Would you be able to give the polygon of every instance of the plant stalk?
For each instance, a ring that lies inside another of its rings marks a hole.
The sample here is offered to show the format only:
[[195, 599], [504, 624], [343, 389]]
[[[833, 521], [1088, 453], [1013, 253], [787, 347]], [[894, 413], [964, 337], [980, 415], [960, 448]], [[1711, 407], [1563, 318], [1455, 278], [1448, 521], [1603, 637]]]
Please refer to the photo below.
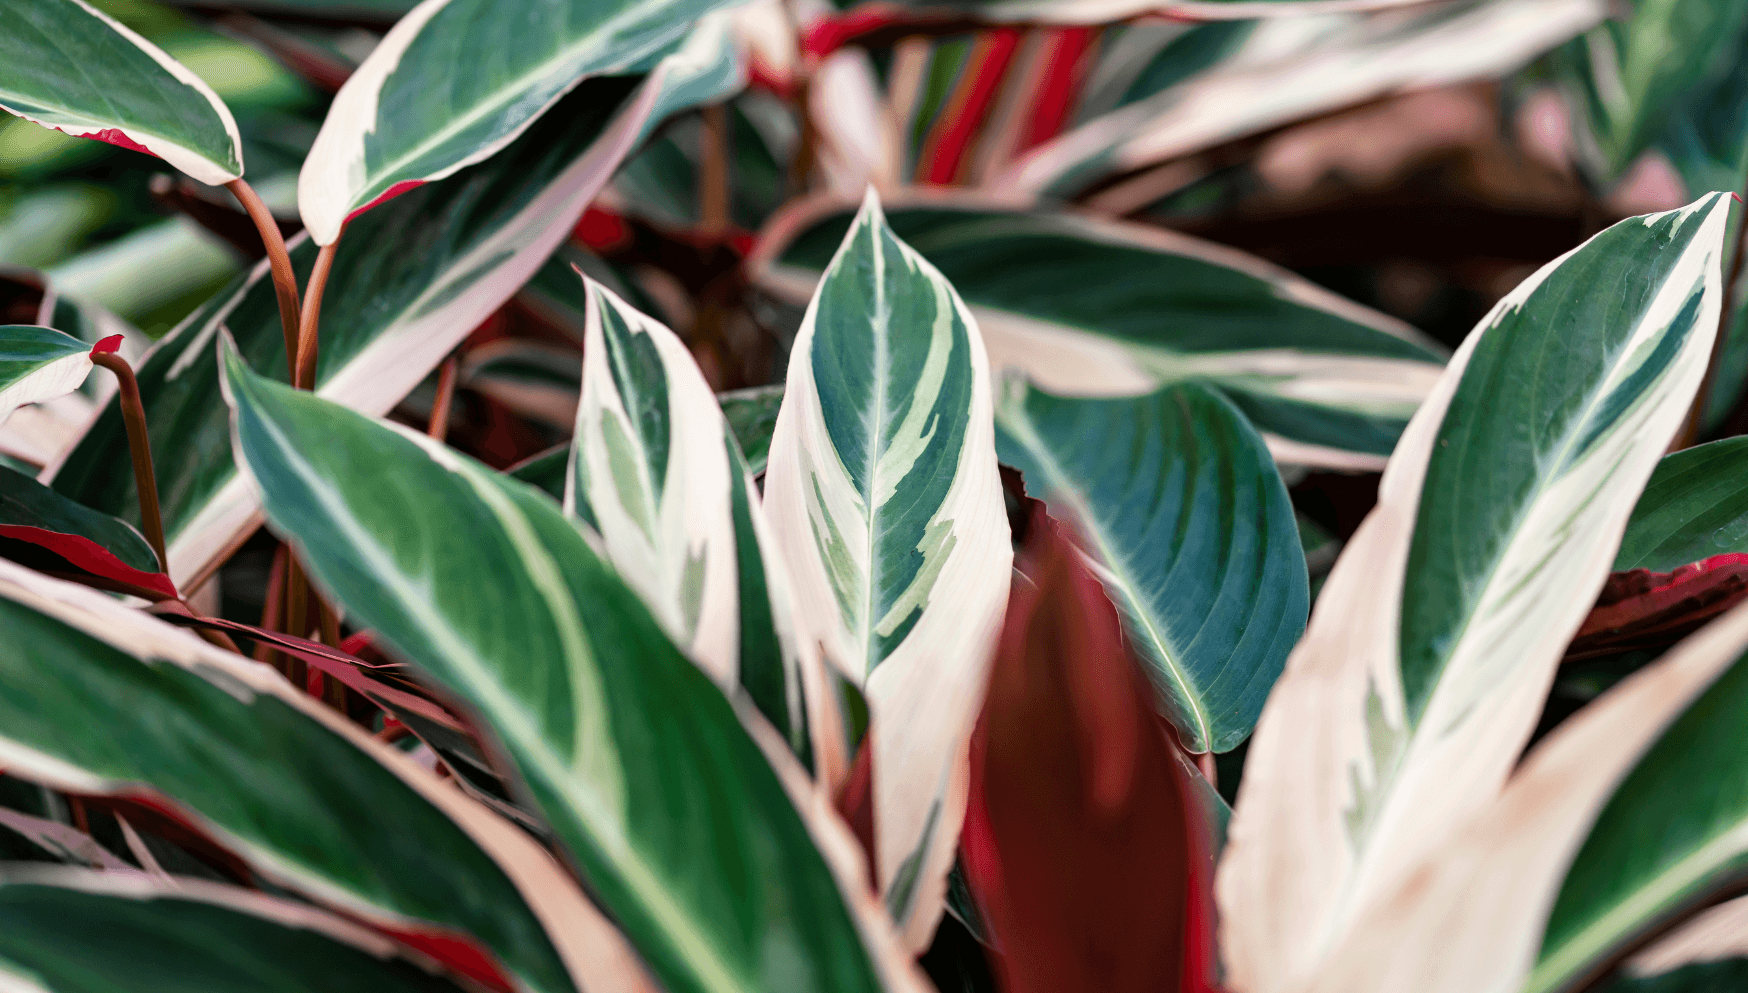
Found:
[[275, 220], [264, 203], [244, 179], [240, 177], [226, 184], [257, 228], [266, 251], [279, 309], [285, 343], [288, 373], [295, 368], [300, 327], [299, 291], [296, 278], [283, 237]]
[[134, 372], [125, 359], [115, 352], [98, 352], [94, 350], [91, 356], [93, 363], [112, 372], [118, 380], [120, 404], [129, 444], [138, 495], [143, 535], [158, 557], [161, 567], [168, 573], [169, 566], [145, 414]]
[[440, 365], [436, 390], [436, 394], [427, 429], [428, 436], [442, 443], [446, 438], [458, 375], [458, 358], [452, 354]]
[[698, 185], [700, 233], [707, 237], [718, 238], [726, 234], [730, 226], [730, 129], [725, 107], [721, 104], [713, 104], [702, 109], [703, 130]]
[[317, 362], [319, 321], [322, 298], [333, 264], [339, 241], [337, 236], [334, 241], [320, 248], [307, 286], [300, 317], [293, 382], [294, 387], [313, 390]]

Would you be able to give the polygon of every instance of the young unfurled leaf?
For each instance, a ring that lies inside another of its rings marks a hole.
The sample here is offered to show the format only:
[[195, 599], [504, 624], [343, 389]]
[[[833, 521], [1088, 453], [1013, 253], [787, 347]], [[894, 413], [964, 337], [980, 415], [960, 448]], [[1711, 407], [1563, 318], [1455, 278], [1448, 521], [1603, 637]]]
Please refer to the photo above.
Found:
[[1327, 993], [1360, 989], [1410, 989], [1426, 993], [1471, 993], [1476, 990], [1518, 990], [1534, 993], [1572, 989], [1613, 959], [1624, 942], [1666, 926], [1740, 880], [1740, 867], [1748, 855], [1748, 740], [1739, 732], [1748, 715], [1748, 608], [1738, 608], [1580, 711], [1534, 748], [1501, 796], [1445, 844], [1434, 849], [1364, 914], [1306, 990]]
[[632, 307], [603, 285], [581, 276], [588, 291], [581, 402], [577, 408], [564, 506], [598, 532], [613, 569], [641, 596], [672, 639], [721, 685], [743, 687], [804, 763], [812, 754], [801, 670], [806, 641], [796, 629], [788, 583], [749, 475], [717, 402], [687, 347], [670, 329]]
[[158, 156], [199, 182], [219, 186], [243, 173], [240, 137], [229, 109], [203, 80], [158, 47], [83, 0], [0, 0], [0, 109], [72, 135], [88, 137]]
[[268, 522], [294, 543], [313, 580], [391, 652], [473, 707], [483, 727], [493, 732], [569, 857], [665, 989], [697, 993], [766, 990], [873, 991], [885, 984], [864, 940], [878, 921], [856, 916], [777, 775], [721, 690], [667, 639], [654, 617], [550, 499], [437, 443], [255, 375], [228, 349], [224, 357], [238, 456], [262, 491]]
[[890, 908], [913, 945], [925, 943], [937, 920], [963, 808], [964, 750], [981, 698], [989, 650], [1006, 599], [1012, 554], [993, 440], [991, 385], [978, 325], [943, 275], [891, 232], [872, 191], [823, 276], [793, 347], [784, 399], [772, 438], [765, 487], [766, 508], [794, 578], [799, 612], [820, 633], [829, 655], [865, 685], [872, 713], [877, 876]]
[[[45, 571], [55, 572], [68, 568], [87, 576], [100, 588], [116, 589], [156, 600], [179, 597], [176, 589], [162, 571], [156, 555], [144, 538], [126, 523], [77, 504], [27, 476], [0, 465], [0, 556], [25, 562]], [[33, 557], [20, 545], [50, 553], [44, 558]]]
[[[938, 267], [973, 310], [997, 375], [1012, 369], [1051, 393], [1068, 396], [1138, 396], [1186, 379], [1206, 382], [1223, 391], [1267, 438], [1278, 460], [1343, 468], [1381, 467], [1410, 415], [1439, 376], [1443, 350], [1399, 321], [1355, 305], [1254, 257], [1156, 228], [1056, 214], [1020, 212], [961, 197], [932, 196], [908, 201], [888, 215], [894, 233]], [[840, 201], [820, 200], [794, 207], [774, 221], [753, 261], [762, 284], [793, 301], [811, 293], [850, 219]]]
[[989, 928], [994, 959], [1007, 993], [1203, 993], [1212, 989], [1213, 924], [1210, 894], [1213, 860], [1190, 771], [1153, 711], [1147, 682], [1126, 651], [1117, 613], [1073, 544], [1041, 511], [1034, 511], [1021, 567], [1032, 582], [1017, 581], [1002, 633], [973, 752], [966, 869]]
[[46, 327], [23, 325], [0, 326], [0, 424], [4, 423], [19, 406], [57, 398], [78, 389], [94, 367], [90, 357], [93, 346], [61, 331]]
[[1320, 972], [1320, 958], [1428, 852], [1496, 796], [1538, 718], [1555, 666], [1604, 582], [1638, 491], [1684, 418], [1709, 358], [1721, 297], [1720, 257], [1731, 204], [1727, 194], [1712, 194], [1681, 210], [1624, 220], [1544, 267], [1501, 301], [1466, 341], [1402, 437], [1382, 482], [1378, 504], [1348, 544], [1321, 593], [1311, 623], [1271, 695], [1250, 747], [1219, 884], [1224, 951], [1234, 986], [1269, 993]]
[[[681, 38], [691, 23], [723, 0], [615, 0], [609, 3], [582, 2], [532, 3], [527, 0], [427, 0], [395, 25], [340, 89], [299, 176], [299, 207], [312, 238], [319, 244], [332, 243], [351, 214], [419, 184], [435, 181], [489, 158], [513, 142], [582, 82], [593, 77], [642, 71]], [[688, 84], [698, 84], [696, 58], [688, 58], [683, 76]], [[684, 99], [662, 99], [662, 114], [685, 104]]]
[[1309, 602], [1306, 566], [1287, 493], [1262, 441], [1229, 402], [1205, 386], [1186, 384], [1134, 399], [1070, 399], [1011, 382], [997, 406], [998, 450], [1003, 462], [1023, 470], [1033, 495], [1046, 501], [1057, 516], [1071, 523], [1123, 618], [1130, 645], [1146, 663], [1163, 706], [1191, 751], [1228, 751], [1248, 736], [1290, 649], [1303, 630]]

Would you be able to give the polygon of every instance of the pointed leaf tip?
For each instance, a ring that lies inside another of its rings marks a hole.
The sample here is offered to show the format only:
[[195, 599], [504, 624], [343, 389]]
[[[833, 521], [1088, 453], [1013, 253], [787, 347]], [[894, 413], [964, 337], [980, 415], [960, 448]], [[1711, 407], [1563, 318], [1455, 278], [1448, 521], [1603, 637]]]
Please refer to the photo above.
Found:
[[124, 340], [124, 335], [116, 334], [104, 338], [93, 345], [89, 354], [93, 357], [103, 354], [109, 354], [118, 352]]

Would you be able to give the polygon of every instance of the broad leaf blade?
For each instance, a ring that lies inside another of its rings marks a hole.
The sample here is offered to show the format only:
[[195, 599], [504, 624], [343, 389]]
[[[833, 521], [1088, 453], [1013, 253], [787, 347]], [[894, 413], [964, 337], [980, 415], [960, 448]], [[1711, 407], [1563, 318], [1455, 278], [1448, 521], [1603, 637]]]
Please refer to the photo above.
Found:
[[[658, 71], [634, 95], [635, 79], [597, 79], [583, 84], [555, 112], [490, 161], [408, 194], [350, 224], [323, 299], [317, 392], [366, 412], [385, 413], [418, 384], [462, 338], [498, 307], [546, 260], [640, 132], [663, 83]], [[225, 550], [260, 519], [257, 505], [221, 440], [229, 434], [212, 344], [221, 326], [230, 332], [254, 368], [285, 378], [284, 347], [274, 292], [263, 261], [240, 283], [211, 301], [160, 342], [138, 370], [156, 461], [172, 577], [187, 587], [211, 570]], [[131, 478], [111, 471], [126, 455], [124, 425], [112, 405], [51, 477], [54, 488], [95, 509], [132, 521], [136, 514]], [[317, 248], [307, 240], [292, 243], [292, 265], [305, 278]]]
[[[13, 649], [0, 658], [0, 757], [11, 773], [84, 795], [144, 796], [235, 852], [262, 876], [398, 933], [452, 942], [472, 934], [511, 975], [535, 990], [569, 991], [566, 968], [599, 958], [603, 975], [612, 975], [611, 947], [610, 930], [559, 870], [529, 838], [285, 682], [268, 668], [222, 651], [101, 594], [0, 562], [0, 612]], [[223, 763], [195, 759], [223, 755]]]
[[921, 943], [934, 928], [963, 808], [964, 747], [979, 705], [991, 642], [1006, 599], [1012, 553], [994, 450], [989, 373], [977, 324], [944, 277], [892, 233], [871, 193], [822, 280], [793, 347], [785, 396], [772, 439], [765, 488], [766, 507], [795, 581], [798, 607], [823, 638], [828, 653], [865, 686], [873, 717], [877, 879], [908, 939]]
[[1378, 505], [1349, 543], [1319, 596], [1318, 608], [1266, 706], [1250, 749], [1219, 887], [1227, 962], [1236, 985], [1267, 991], [1315, 972], [1321, 955], [1421, 857], [1496, 796], [1538, 717], [1554, 669], [1605, 580], [1633, 501], [1690, 404], [1708, 358], [1720, 304], [1720, 255], [1731, 199], [1715, 193], [1682, 210], [1623, 221], [1541, 269], [1507, 296], [1471, 334], [1404, 435], [1382, 483]]
[[[894, 231], [939, 268], [971, 307], [987, 344], [993, 369], [1018, 371], [1049, 392], [1074, 396], [1140, 395], [1191, 378], [1217, 385], [1264, 433], [1279, 460], [1350, 468], [1382, 466], [1404, 424], [1440, 374], [1441, 349], [1411, 329], [1243, 253], [1154, 228], [1053, 214], [1021, 212], [966, 198], [937, 196], [908, 201], [888, 214]], [[792, 300], [810, 293], [849, 221], [840, 202], [814, 201], [782, 214], [769, 228], [754, 261], [764, 285]]]
[[156, 155], [200, 182], [218, 186], [243, 174], [238, 128], [225, 104], [201, 78], [148, 41], [82, 0], [5, 0], [0, 3], [0, 61], [7, 69], [0, 81], [0, 109], [75, 136], [85, 136]]
[[302, 904], [196, 880], [153, 880], [139, 873], [104, 873], [67, 869], [29, 869], [13, 866], [0, 875], [0, 981], [22, 993], [106, 993], [119, 989], [180, 989], [222, 993], [272, 989], [289, 993], [461, 993], [469, 987], [429, 968], [432, 963], [357, 925]]
[[442, 179], [467, 166], [484, 161], [511, 143], [583, 81], [598, 76], [636, 72], [681, 38], [690, 22], [718, 5], [721, 0], [616, 0], [610, 3], [531, 3], [526, 0], [427, 0], [395, 25], [338, 93], [299, 177], [299, 205], [307, 228], [318, 245], [333, 242], [352, 213], [415, 185]]
[[756, 494], [716, 400], [690, 352], [673, 331], [632, 307], [600, 283], [580, 277], [587, 289], [582, 395], [575, 422], [564, 508], [600, 534], [607, 559], [682, 648], [723, 687], [743, 686], [799, 756], [811, 753], [801, 677], [803, 638], [794, 628], [787, 583], [771, 573], [766, 560], [778, 554], [769, 544]]
[[[0, 554], [17, 561], [22, 557], [12, 542], [42, 549], [82, 573], [152, 599], [178, 598], [178, 593], [160, 567], [156, 554], [139, 533], [126, 523], [77, 504], [27, 476], [0, 465]], [[59, 564], [44, 563], [41, 568], [53, 571]]]
[[1748, 438], [1730, 438], [1673, 453], [1661, 459], [1634, 508], [1614, 564], [1615, 571], [1643, 569], [1661, 573], [1722, 554], [1748, 553]]
[[654, 619], [549, 498], [432, 442], [256, 376], [230, 351], [225, 359], [239, 455], [263, 490], [269, 522], [295, 542], [314, 579], [397, 653], [478, 711], [482, 724], [494, 732], [572, 860], [664, 986], [672, 991], [871, 990], [882, 986], [845, 897], [770, 765], [720, 690], [667, 640]]
[[90, 356], [92, 346], [63, 332], [46, 327], [23, 325], [0, 326], [0, 423], [4, 423], [19, 406], [53, 399], [78, 389], [93, 368]]
[[1248, 736], [1288, 653], [1304, 628], [1309, 602], [1306, 568], [1289, 498], [1265, 446], [1232, 405], [1204, 386], [1182, 385], [1134, 399], [1095, 400], [1063, 398], [1012, 383], [997, 407], [997, 446], [1003, 462], [1025, 471], [1031, 493], [1071, 523], [1122, 616], [1131, 648], [1144, 660], [1162, 703], [1188, 750], [1229, 751]]

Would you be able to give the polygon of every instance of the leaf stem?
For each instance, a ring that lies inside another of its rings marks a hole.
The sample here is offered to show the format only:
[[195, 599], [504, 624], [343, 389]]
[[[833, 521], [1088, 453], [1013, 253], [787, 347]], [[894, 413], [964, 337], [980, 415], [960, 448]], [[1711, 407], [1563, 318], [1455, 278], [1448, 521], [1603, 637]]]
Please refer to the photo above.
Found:
[[120, 405], [125, 426], [133, 465], [144, 536], [158, 557], [162, 569], [168, 573], [169, 565], [152, 460], [146, 419], [136, 377], [130, 365], [118, 353], [94, 351], [91, 356], [93, 363], [112, 372], [118, 380]]
[[319, 321], [322, 298], [333, 264], [339, 241], [338, 236], [334, 241], [320, 248], [305, 292], [298, 331], [293, 383], [297, 388], [313, 390], [318, 352]]
[[442, 443], [446, 438], [458, 374], [458, 358], [453, 354], [446, 358], [440, 367], [436, 387], [436, 394], [427, 429], [428, 436]]
[[726, 108], [721, 104], [712, 104], [702, 109], [703, 132], [698, 183], [698, 197], [701, 234], [713, 238], [721, 237], [728, 231], [730, 224], [730, 132]]
[[288, 373], [295, 368], [300, 324], [299, 290], [284, 239], [276, 221], [262, 200], [243, 178], [239, 177], [226, 184], [256, 226], [266, 251], [279, 309], [286, 350]]

